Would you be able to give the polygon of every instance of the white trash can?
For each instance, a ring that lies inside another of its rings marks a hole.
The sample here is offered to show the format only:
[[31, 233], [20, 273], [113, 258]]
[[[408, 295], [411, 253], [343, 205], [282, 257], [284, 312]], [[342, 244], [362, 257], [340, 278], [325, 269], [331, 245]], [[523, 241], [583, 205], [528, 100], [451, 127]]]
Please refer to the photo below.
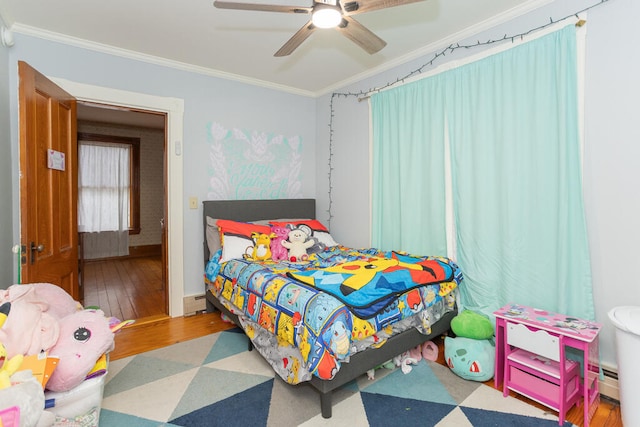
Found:
[[638, 397], [640, 393], [640, 370], [638, 366], [638, 356], [640, 352], [640, 307], [626, 306], [620, 306], [610, 310], [608, 314], [611, 321], [616, 328], [616, 348], [618, 368], [618, 380], [622, 420], [624, 426], [640, 426], [640, 405], [638, 405]]

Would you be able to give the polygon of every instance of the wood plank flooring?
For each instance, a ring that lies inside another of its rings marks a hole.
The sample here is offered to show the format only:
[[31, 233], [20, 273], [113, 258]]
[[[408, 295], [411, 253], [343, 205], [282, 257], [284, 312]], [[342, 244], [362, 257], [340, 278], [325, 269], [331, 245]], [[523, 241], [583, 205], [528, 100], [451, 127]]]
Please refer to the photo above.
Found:
[[[231, 325], [221, 320], [219, 313], [206, 313], [188, 317], [170, 318], [154, 321], [142, 321], [124, 329], [117, 333], [115, 349], [110, 355], [111, 360], [116, 360], [125, 357], [214, 333], [231, 328]], [[619, 403], [603, 397], [599, 406], [590, 424], [591, 427], [622, 427], [622, 423]], [[582, 406], [571, 408], [567, 416], [567, 420], [578, 426], [583, 426], [582, 417]], [[440, 348], [438, 362], [444, 365], [444, 357], [443, 340], [436, 340]], [[511, 395], [544, 409], [544, 406], [512, 392]], [[484, 384], [493, 387], [493, 379]]]
[[148, 257], [114, 258], [103, 260], [93, 260], [85, 262], [83, 267], [84, 271], [84, 298], [83, 303], [84, 307], [96, 306], [103, 310], [108, 317], [112, 316], [122, 320], [167, 318], [165, 290], [162, 280], [162, 262], [160, 256], [150, 256]]

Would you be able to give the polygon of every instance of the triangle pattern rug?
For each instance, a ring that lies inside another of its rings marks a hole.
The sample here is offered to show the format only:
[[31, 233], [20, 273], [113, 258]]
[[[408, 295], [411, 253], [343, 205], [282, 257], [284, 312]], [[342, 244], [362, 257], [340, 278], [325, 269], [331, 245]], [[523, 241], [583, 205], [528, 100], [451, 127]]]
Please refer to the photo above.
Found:
[[111, 362], [104, 389], [100, 418], [100, 427], [121, 426], [140, 427], [163, 426], [351, 426], [477, 426], [558, 427], [558, 415], [552, 411], [547, 412], [512, 397], [504, 398], [501, 392], [483, 384], [459, 378], [445, 366], [423, 360], [406, 375], [399, 369], [377, 369], [374, 381], [364, 375], [333, 392], [333, 416], [327, 420], [321, 417], [319, 396], [316, 390], [305, 384], [293, 386], [282, 381], [256, 351], [248, 351], [247, 337], [238, 329], [233, 329]]

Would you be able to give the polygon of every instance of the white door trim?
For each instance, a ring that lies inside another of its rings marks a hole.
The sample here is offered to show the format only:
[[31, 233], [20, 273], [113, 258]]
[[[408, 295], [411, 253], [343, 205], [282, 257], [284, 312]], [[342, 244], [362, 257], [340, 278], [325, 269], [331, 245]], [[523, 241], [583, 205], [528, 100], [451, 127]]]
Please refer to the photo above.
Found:
[[78, 100], [167, 113], [167, 177], [168, 243], [168, 258], [169, 316], [176, 317], [183, 315], [184, 278], [183, 269], [183, 211], [182, 207], [183, 193], [183, 163], [182, 159], [184, 100], [177, 98], [162, 97], [73, 82], [63, 79], [52, 77], [48, 77], [54, 82]]

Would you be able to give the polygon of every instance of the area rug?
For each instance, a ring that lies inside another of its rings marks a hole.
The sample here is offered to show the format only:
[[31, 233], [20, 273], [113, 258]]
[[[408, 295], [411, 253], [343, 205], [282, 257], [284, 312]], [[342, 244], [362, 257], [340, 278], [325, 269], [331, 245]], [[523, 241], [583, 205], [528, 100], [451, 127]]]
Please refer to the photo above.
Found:
[[558, 415], [552, 411], [547, 412], [512, 397], [504, 398], [501, 392], [483, 384], [459, 378], [443, 365], [423, 360], [405, 375], [400, 369], [378, 369], [372, 381], [365, 375], [334, 392], [332, 418], [322, 419], [318, 392], [306, 384], [291, 386], [282, 381], [256, 351], [248, 351], [246, 337], [237, 328], [111, 362], [105, 383], [100, 419], [100, 427], [121, 426], [139, 427], [156, 426], [351, 426], [483, 426], [551, 427], [558, 426]]

